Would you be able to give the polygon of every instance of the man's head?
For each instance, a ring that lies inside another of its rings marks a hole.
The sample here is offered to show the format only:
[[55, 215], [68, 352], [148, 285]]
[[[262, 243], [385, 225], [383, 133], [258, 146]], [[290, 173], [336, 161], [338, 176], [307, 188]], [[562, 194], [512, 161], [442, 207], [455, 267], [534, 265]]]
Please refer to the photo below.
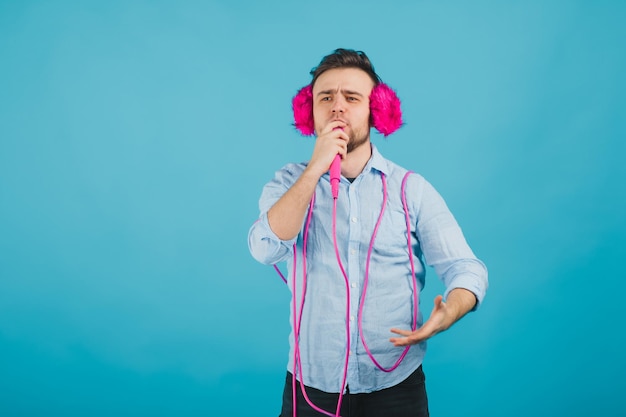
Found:
[[369, 104], [370, 118], [366, 136], [369, 137], [369, 126], [373, 126], [386, 137], [397, 130], [402, 124], [402, 114], [399, 100], [395, 92], [387, 85], [381, 82], [380, 78], [376, 73], [369, 59], [363, 52], [345, 49], [338, 49], [322, 59], [319, 65], [311, 70], [312, 79], [311, 83], [300, 89], [293, 98], [292, 103], [294, 114], [294, 125], [304, 136], [314, 135], [319, 128], [319, 123], [324, 119], [319, 115], [314, 117], [315, 109], [313, 90], [319, 91], [319, 81], [341, 73], [360, 74], [351, 78], [355, 80], [366, 78], [372, 86], [367, 93]]
[[363, 52], [341, 49], [337, 49], [335, 52], [323, 58], [319, 66], [311, 71], [312, 76], [313, 114], [315, 129], [318, 133], [330, 122], [339, 120], [345, 123], [344, 130], [350, 138], [348, 145], [348, 153], [369, 141], [370, 125], [370, 95], [374, 86], [380, 83], [380, 79], [376, 74], [370, 61]]
[[343, 130], [349, 136], [348, 147], [348, 153], [369, 141], [370, 129], [370, 112], [369, 97], [374, 85], [370, 77], [360, 69], [348, 67], [342, 68], [329, 69], [319, 76], [312, 91], [313, 97], [313, 115], [315, 130], [319, 134], [329, 123], [337, 121], [343, 122]]

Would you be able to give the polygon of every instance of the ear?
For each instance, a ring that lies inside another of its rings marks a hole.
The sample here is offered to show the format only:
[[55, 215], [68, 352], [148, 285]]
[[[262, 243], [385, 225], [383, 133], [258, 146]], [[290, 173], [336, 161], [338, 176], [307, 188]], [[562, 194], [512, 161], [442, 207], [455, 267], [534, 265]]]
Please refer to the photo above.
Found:
[[299, 130], [302, 135], [309, 136], [314, 135], [313, 104], [312, 89], [311, 85], [307, 85], [298, 91], [292, 100], [292, 105], [294, 116], [294, 126]]
[[372, 126], [386, 137], [397, 130], [402, 126], [402, 113], [400, 105], [400, 101], [395, 92], [387, 84], [381, 83], [374, 87], [370, 95], [370, 115]]

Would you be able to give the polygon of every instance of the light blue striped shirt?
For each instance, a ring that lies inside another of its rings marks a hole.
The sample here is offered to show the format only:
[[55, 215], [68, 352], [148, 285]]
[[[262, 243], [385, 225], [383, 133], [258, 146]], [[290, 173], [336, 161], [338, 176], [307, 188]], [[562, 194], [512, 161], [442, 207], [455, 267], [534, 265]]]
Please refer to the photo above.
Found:
[[[389, 342], [391, 328], [411, 330], [413, 310], [413, 288], [407, 244], [406, 223], [401, 196], [401, 182], [407, 170], [382, 157], [373, 144], [372, 156], [362, 172], [352, 183], [342, 176], [337, 204], [337, 235], [340, 256], [349, 280], [350, 292], [350, 319], [351, 350], [349, 358], [347, 384], [351, 393], [366, 393], [394, 386], [408, 377], [423, 361], [427, 343], [412, 346], [401, 364], [389, 374], [378, 369], [367, 354], [359, 336], [358, 309], [363, 287], [367, 254], [371, 237], [381, 209], [383, 198], [381, 172], [386, 176], [388, 201], [371, 256], [369, 279], [362, 320], [364, 341], [382, 367], [390, 368], [396, 361], [403, 350]], [[307, 287], [299, 343], [304, 384], [328, 392], [338, 392], [346, 387], [341, 387], [347, 342], [346, 333], [346, 286], [335, 256], [332, 233], [332, 200], [328, 173], [320, 179], [315, 192], [315, 201], [307, 246]], [[474, 254], [466, 242], [461, 230], [439, 193], [419, 174], [411, 174], [406, 186], [407, 203], [410, 215], [412, 252], [419, 291], [423, 288], [425, 275], [424, 262], [434, 268], [446, 287], [444, 298], [453, 288], [464, 288], [474, 293], [480, 305], [488, 286], [486, 267]], [[261, 219], [252, 225], [248, 238], [249, 248], [254, 258], [265, 265], [287, 261], [289, 288], [299, 307], [301, 302], [303, 229], [297, 237], [289, 241], [280, 240], [269, 227], [267, 212], [295, 182], [306, 167], [305, 163], [284, 166], [264, 188], [259, 203]], [[293, 372], [294, 348], [293, 315], [292, 311], [288, 370]], [[292, 284], [294, 242], [297, 246], [296, 291], [294, 295]], [[417, 327], [423, 323], [420, 311]]]

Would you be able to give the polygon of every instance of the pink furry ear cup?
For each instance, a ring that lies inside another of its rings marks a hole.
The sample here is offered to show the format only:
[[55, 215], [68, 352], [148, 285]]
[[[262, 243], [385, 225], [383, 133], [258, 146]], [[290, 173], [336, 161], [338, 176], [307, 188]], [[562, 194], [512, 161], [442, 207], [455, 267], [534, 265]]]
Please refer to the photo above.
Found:
[[370, 96], [370, 114], [372, 126], [385, 136], [387, 136], [399, 129], [403, 123], [402, 120], [402, 113], [400, 105], [400, 101], [395, 92], [387, 84], [381, 83], [374, 87]]
[[294, 125], [304, 136], [309, 136], [314, 134], [313, 105], [312, 89], [311, 85], [307, 85], [298, 91], [292, 100], [292, 105], [294, 116]]

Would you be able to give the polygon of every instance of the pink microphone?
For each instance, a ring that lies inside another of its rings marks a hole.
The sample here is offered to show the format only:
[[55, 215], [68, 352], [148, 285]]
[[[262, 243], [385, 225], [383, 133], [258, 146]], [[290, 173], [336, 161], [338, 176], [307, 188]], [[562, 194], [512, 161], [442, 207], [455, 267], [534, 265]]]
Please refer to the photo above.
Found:
[[[330, 178], [331, 190], [333, 199], [337, 199], [338, 197], [340, 177], [341, 175], [341, 159], [340, 154], [337, 154], [332, 162], [329, 170]], [[336, 127], [332, 130], [343, 130], [343, 127]]]
[[331, 190], [333, 199], [338, 199], [339, 186], [341, 171], [341, 158], [338, 153], [331, 164], [329, 172], [330, 174], [330, 178]]

